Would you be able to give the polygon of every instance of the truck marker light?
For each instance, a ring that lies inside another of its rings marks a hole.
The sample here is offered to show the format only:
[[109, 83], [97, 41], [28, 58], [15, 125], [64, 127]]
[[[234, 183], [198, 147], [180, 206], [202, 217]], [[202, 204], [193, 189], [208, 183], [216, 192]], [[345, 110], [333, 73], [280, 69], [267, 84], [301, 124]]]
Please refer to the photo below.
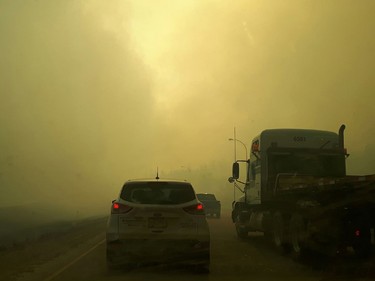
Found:
[[118, 203], [114, 203], [113, 205], [113, 209], [119, 209], [120, 207]]

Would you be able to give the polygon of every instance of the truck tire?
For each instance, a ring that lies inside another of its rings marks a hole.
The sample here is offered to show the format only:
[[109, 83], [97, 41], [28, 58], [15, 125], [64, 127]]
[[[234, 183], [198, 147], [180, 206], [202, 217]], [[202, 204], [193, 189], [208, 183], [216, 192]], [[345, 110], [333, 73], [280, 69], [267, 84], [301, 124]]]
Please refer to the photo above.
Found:
[[279, 211], [278, 211], [274, 213], [272, 220], [272, 233], [271, 238], [274, 245], [277, 251], [281, 253], [285, 253], [289, 251], [289, 246], [287, 242], [286, 235], [286, 231], [284, 219], [282, 215]]
[[248, 233], [247, 229], [240, 226], [241, 225], [240, 220], [240, 216], [238, 213], [235, 219], [235, 224], [237, 235], [240, 239], [244, 239], [248, 237]]
[[306, 251], [306, 241], [308, 237], [307, 233], [306, 224], [306, 223], [301, 215], [297, 213], [296, 213], [292, 215], [292, 216], [289, 223], [289, 237], [290, 241], [291, 253], [293, 259], [298, 260], [302, 259], [305, 255]]

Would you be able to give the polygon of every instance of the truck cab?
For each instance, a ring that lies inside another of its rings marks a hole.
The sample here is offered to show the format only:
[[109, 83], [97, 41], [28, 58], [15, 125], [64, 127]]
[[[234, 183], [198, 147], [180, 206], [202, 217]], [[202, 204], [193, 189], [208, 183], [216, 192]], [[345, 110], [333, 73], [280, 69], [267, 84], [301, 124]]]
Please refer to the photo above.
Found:
[[275, 185], [280, 175], [310, 175], [316, 177], [322, 177], [329, 176], [342, 177], [346, 175], [345, 159], [346, 153], [344, 149], [340, 144], [340, 137], [337, 133], [326, 131], [299, 129], [270, 129], [264, 131], [258, 136], [253, 139], [251, 143], [250, 157], [247, 166], [247, 180], [244, 188], [246, 204], [259, 204], [272, 200], [275, 193]]

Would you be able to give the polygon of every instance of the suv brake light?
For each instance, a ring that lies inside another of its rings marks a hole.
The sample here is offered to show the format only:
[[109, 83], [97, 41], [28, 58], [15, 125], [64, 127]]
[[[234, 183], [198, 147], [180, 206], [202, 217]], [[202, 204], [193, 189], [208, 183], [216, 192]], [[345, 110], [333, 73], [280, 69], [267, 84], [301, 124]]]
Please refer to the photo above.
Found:
[[132, 207], [116, 202], [113, 202], [111, 210], [111, 214], [121, 214], [128, 213], [131, 209], [132, 211]]
[[205, 212], [204, 207], [202, 203], [197, 203], [199, 204], [196, 204], [183, 208], [184, 210], [185, 211], [191, 214], [196, 215], [205, 215]]

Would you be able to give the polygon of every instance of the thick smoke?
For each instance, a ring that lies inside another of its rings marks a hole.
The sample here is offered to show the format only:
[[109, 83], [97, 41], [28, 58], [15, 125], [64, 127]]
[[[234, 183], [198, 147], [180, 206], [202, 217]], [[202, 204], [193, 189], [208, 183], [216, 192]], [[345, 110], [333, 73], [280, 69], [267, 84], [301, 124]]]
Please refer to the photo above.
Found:
[[[348, 168], [350, 173], [375, 173], [375, 126], [372, 117], [375, 107], [373, 91], [375, 87], [375, 71], [374, 2], [369, 0], [354, 4], [350, 1], [142, 1], [0, 1], [0, 124], [2, 132], [0, 140], [0, 206], [45, 200], [91, 204], [112, 199], [125, 179], [155, 176], [157, 166], [162, 176], [192, 179], [200, 191], [215, 191], [223, 196], [232, 196], [232, 191], [226, 182], [233, 157], [233, 142], [229, 142], [235, 125], [238, 139], [248, 144], [262, 129], [287, 127], [337, 130], [342, 123], [347, 124], [346, 145], [350, 154]], [[237, 146], [238, 154], [243, 154], [242, 147]]]

